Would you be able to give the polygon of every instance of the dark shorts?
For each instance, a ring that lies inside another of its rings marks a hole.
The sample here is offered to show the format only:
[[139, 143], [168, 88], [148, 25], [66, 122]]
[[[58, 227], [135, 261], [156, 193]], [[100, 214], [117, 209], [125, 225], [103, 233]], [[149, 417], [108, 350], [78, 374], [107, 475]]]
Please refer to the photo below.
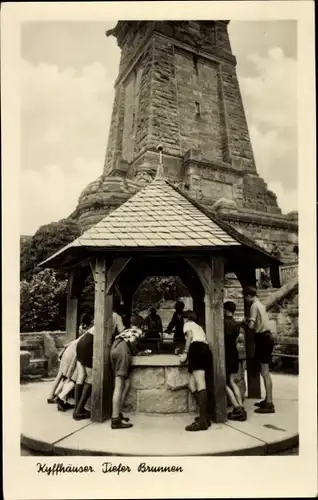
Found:
[[270, 364], [274, 345], [274, 340], [271, 332], [267, 331], [262, 333], [255, 333], [255, 357], [258, 362], [264, 364]]
[[228, 380], [231, 374], [237, 374], [239, 370], [239, 357], [237, 351], [235, 352], [231, 352], [227, 354], [225, 359], [226, 365], [226, 374]]
[[89, 333], [85, 333], [80, 339], [78, 343], [77, 342], [76, 350], [77, 360], [85, 367], [92, 368], [93, 364], [93, 349], [94, 337], [93, 335]]
[[188, 356], [188, 370], [190, 374], [194, 371], [201, 370], [208, 372], [212, 370], [212, 354], [208, 345], [208, 344], [201, 342], [192, 342], [189, 349]]
[[111, 348], [110, 355], [110, 359], [113, 372], [114, 376], [120, 376], [128, 379], [132, 361], [132, 356], [131, 351], [126, 341], [122, 339], [115, 340]]

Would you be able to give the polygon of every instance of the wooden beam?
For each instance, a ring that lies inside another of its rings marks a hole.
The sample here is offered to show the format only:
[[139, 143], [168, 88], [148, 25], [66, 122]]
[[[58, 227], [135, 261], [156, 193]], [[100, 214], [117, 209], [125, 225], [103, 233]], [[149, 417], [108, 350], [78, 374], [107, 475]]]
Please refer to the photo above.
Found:
[[93, 374], [92, 394], [91, 403], [91, 419], [96, 422], [101, 422], [111, 416], [111, 403], [113, 387], [113, 383], [110, 364], [110, 351], [112, 338], [113, 326], [112, 311], [113, 313], [113, 296], [112, 292], [106, 293], [107, 282], [106, 255], [101, 255], [97, 257], [93, 266], [95, 281], [95, 301], [94, 326]]
[[67, 343], [77, 338], [78, 322], [78, 310], [79, 300], [77, 296], [74, 296], [73, 287], [74, 289], [74, 282], [77, 269], [75, 269], [70, 272], [68, 280], [67, 298], [66, 311], [66, 341]]
[[66, 314], [66, 343], [70, 342], [77, 338], [78, 324], [78, 308], [79, 302], [78, 298], [67, 297]]
[[197, 274], [201, 282], [204, 289], [204, 290], [208, 292], [210, 288], [211, 277], [209, 272], [207, 272], [206, 264], [204, 260], [202, 259], [191, 257], [186, 257], [185, 260], [195, 271]]
[[209, 283], [209, 289], [205, 295], [205, 309], [206, 329], [207, 339], [213, 354], [213, 381], [214, 403], [214, 417], [215, 421], [221, 423], [227, 420], [226, 380], [225, 362], [224, 339], [223, 298], [224, 300], [224, 258], [220, 255], [212, 255], [211, 262], [207, 269], [209, 272], [210, 276], [206, 276]]
[[110, 293], [109, 292], [117, 281], [120, 275], [125, 268], [127, 266], [131, 259], [131, 257], [117, 257], [112, 263], [110, 267], [107, 272], [107, 282], [106, 293]]

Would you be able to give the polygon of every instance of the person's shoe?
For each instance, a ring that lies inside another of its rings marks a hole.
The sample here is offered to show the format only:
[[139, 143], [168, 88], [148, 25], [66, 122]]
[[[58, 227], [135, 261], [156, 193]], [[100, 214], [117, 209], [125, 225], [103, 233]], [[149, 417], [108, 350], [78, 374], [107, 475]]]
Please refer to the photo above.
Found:
[[185, 430], [188, 431], [194, 432], [197, 431], [206, 430], [210, 427], [209, 426], [208, 422], [196, 421], [191, 424], [185, 427]]
[[111, 421], [111, 429], [127, 429], [133, 427], [133, 424], [131, 423], [124, 423], [119, 416], [118, 418], [112, 418]]
[[56, 404], [57, 400], [55, 395], [53, 398], [48, 398], [47, 401], [48, 404]]
[[[210, 427], [212, 422], [212, 420], [210, 419], [207, 420], [208, 426], [209, 427]], [[200, 417], [198, 416], [199, 417], [195, 417], [195, 422], [199, 422], [200, 421]]]
[[262, 401], [257, 402], [253, 405], [257, 407], [262, 407], [266, 404], [266, 400], [262, 400]]
[[91, 415], [90, 416], [90, 412], [86, 411], [85, 412], [76, 414], [73, 414], [73, 418], [74, 420], [78, 420], [89, 419]]
[[228, 414], [228, 418], [229, 420], [242, 421], [246, 421], [247, 417], [247, 414], [244, 408], [242, 407], [237, 407], [239, 408], [234, 408], [233, 411]]
[[131, 421], [130, 420], [130, 418], [128, 417], [126, 417], [122, 414], [124, 413], [119, 413], [119, 417], [122, 421], [127, 422]]
[[66, 411], [70, 409], [74, 409], [75, 407], [75, 406], [67, 402], [65, 402], [59, 398], [57, 398], [57, 405], [58, 411]]
[[254, 412], [260, 414], [266, 414], [275, 413], [275, 407], [273, 403], [269, 403], [267, 402], [261, 407], [257, 408]]

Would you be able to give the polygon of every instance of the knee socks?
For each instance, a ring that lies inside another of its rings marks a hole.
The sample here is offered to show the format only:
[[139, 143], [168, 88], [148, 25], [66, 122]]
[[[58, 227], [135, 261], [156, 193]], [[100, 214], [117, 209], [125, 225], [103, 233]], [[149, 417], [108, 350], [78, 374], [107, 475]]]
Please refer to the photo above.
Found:
[[199, 409], [199, 414], [200, 422], [204, 424], [207, 424], [209, 419], [208, 416], [208, 411], [207, 391], [205, 390], [200, 390], [202, 391], [198, 391]]
[[83, 389], [80, 400], [76, 408], [74, 413], [77, 415], [83, 413], [84, 411], [85, 404], [86, 404], [91, 394], [92, 385], [87, 383], [85, 383]]

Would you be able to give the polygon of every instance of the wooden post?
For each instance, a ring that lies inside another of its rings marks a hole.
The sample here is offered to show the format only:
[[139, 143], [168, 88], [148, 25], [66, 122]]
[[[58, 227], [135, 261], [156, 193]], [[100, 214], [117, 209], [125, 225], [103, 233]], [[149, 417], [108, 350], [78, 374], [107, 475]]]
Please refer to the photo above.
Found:
[[96, 257], [94, 269], [95, 287], [94, 335], [93, 366], [93, 377], [91, 407], [91, 419], [96, 422], [101, 422], [111, 416], [111, 404], [113, 387], [113, 383], [110, 365], [110, 351], [112, 338], [113, 326], [112, 311], [113, 313], [113, 296], [112, 291], [106, 292], [107, 285], [106, 280], [107, 273], [106, 266], [106, 255]]
[[66, 309], [66, 343], [76, 339], [77, 338], [78, 322], [78, 305], [79, 301], [77, 296], [74, 296], [73, 289], [73, 284], [75, 273], [74, 269], [70, 274], [68, 280], [67, 302]]
[[211, 267], [209, 266], [210, 275], [209, 284], [209, 290], [206, 290], [205, 301], [205, 308], [206, 330], [207, 337], [213, 356], [213, 379], [215, 418], [216, 422], [221, 423], [227, 421], [227, 409], [226, 392], [225, 388], [226, 384], [225, 358], [224, 343], [223, 296], [224, 298], [224, 260], [222, 256], [214, 255], [211, 260]]

